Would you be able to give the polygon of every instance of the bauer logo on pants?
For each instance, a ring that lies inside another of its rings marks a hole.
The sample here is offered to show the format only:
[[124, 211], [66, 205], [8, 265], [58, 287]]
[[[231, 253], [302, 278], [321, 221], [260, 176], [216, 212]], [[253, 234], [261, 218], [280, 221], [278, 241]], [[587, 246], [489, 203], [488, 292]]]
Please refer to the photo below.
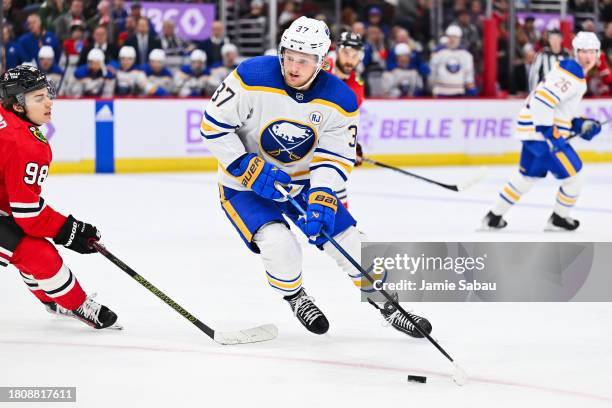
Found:
[[282, 163], [292, 163], [300, 160], [309, 154], [315, 145], [316, 141], [316, 132], [312, 127], [306, 124], [288, 120], [276, 120], [265, 127], [262, 132], [260, 138], [260, 142], [261, 148], [269, 157]]

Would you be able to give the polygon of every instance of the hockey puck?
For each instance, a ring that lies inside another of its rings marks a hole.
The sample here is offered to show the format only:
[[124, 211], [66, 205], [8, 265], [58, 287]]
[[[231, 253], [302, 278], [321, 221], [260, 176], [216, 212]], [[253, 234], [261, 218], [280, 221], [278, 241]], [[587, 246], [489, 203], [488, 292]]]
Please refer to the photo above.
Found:
[[408, 379], [407, 377], [408, 382], [426, 383], [427, 379], [428, 378], [424, 376], [408, 375]]

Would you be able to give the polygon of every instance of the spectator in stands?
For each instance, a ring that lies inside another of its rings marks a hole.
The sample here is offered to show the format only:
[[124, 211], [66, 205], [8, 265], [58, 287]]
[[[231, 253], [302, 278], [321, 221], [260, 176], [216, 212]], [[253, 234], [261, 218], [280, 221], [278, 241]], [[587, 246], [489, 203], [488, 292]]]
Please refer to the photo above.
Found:
[[456, 22], [453, 24], [458, 26], [462, 31], [462, 44], [463, 48], [467, 49], [473, 56], [481, 54], [482, 47], [482, 43], [480, 34], [478, 29], [471, 21], [469, 13], [466, 10], [462, 10], [458, 13]]
[[[155, 28], [150, 20], [146, 16], [142, 15], [142, 6], [139, 0], [136, 0], [131, 3], [130, 9], [130, 13], [129, 15], [133, 17], [135, 20], [136, 24], [138, 24], [138, 22], [141, 18], [145, 18], [149, 26], [149, 32], [153, 33], [157, 33], [156, 32]], [[135, 50], [138, 52], [138, 49]], [[145, 58], [146, 60], [146, 55]]]
[[367, 27], [375, 26], [379, 28], [383, 33], [385, 37], [388, 37], [390, 31], [388, 26], [382, 22], [382, 9], [378, 6], [373, 6], [369, 8], [367, 15], [367, 24], [366, 22]]
[[283, 9], [278, 18], [278, 25], [281, 29], [287, 27], [293, 21], [298, 18], [297, 8], [295, 2], [291, 0], [284, 2]]
[[393, 42], [394, 47], [390, 49], [386, 62], [386, 69], [390, 71], [396, 68], [397, 60], [395, 53], [395, 46], [399, 44], [406, 44], [411, 51], [409, 59], [411, 69], [416, 69], [419, 73], [425, 82], [430, 73], [430, 69], [422, 54], [422, 48], [421, 44], [411, 39], [407, 30], [403, 28], [399, 27], [395, 30], [395, 34]]
[[533, 65], [536, 58], [536, 53], [534, 47], [531, 43], [527, 43], [523, 46], [521, 63], [514, 66], [514, 90], [510, 90], [512, 94], [519, 94], [523, 95], [530, 92], [529, 85], [529, 77], [533, 69]]
[[118, 34], [118, 27], [116, 23], [113, 19], [111, 13], [111, 5], [109, 0], [101, 0], [98, 4], [97, 9], [97, 13], [87, 21], [87, 26], [90, 31], [94, 31], [96, 28], [101, 26], [106, 28], [107, 34], [110, 42], [115, 43], [116, 38]]
[[113, 61], [108, 68], [112, 73], [115, 79], [114, 92], [114, 96], [140, 96], [144, 95], [147, 84], [147, 78], [144, 72], [136, 66], [136, 50], [130, 46], [123, 46], [119, 52], [119, 62]]
[[473, 56], [466, 50], [460, 47], [462, 32], [461, 28], [455, 25], [450, 25], [445, 32], [448, 39], [446, 46], [433, 54], [431, 61], [431, 73], [432, 92], [434, 96], [474, 96], [477, 92], [474, 81], [474, 65]]
[[482, 4], [480, 0], [472, 0], [470, 4], [470, 19], [471, 23], [475, 25], [479, 30], [479, 32], [482, 32], [482, 25], [485, 17], [484, 13], [482, 9]]
[[603, 34], [602, 43], [602, 52], [607, 55], [612, 51], [612, 21], [608, 21], [605, 25]]
[[396, 68], [383, 74], [383, 84], [384, 94], [393, 98], [417, 96], [423, 95], [424, 87], [423, 81], [418, 71], [411, 66], [411, 51], [409, 46], [404, 43], [399, 43], [394, 48], [394, 54], [396, 58]]
[[196, 49], [190, 53], [190, 63], [182, 67], [174, 76], [176, 94], [180, 97], [192, 97], [210, 95], [214, 92], [215, 84], [210, 81], [206, 64], [206, 54], [203, 50]]
[[133, 46], [137, 53], [137, 61], [138, 65], [143, 65], [147, 64], [147, 59], [152, 49], [161, 49], [161, 44], [159, 40], [149, 29], [149, 20], [144, 17], [140, 17], [137, 22], [135, 34], [131, 36], [125, 41], [125, 45]]
[[67, 11], [67, 4], [62, 0], [45, 0], [41, 5], [38, 11], [38, 15], [40, 16], [43, 28], [46, 30], [54, 30], [54, 22], [59, 16]]
[[366, 31], [365, 24], [362, 22], [357, 22], [353, 23], [350, 30], [348, 31], [351, 31], [356, 34], [360, 35], [364, 39], [366, 35]]
[[113, 60], [117, 59], [118, 50], [116, 45], [109, 41], [107, 30], [105, 26], [99, 26], [94, 29], [91, 40], [88, 43], [86, 47], [84, 47], [80, 55], [79, 65], [86, 63], [89, 53], [91, 49], [101, 49], [105, 55], [105, 63], [108, 64]]
[[147, 95], [152, 96], [164, 97], [172, 95], [173, 87], [173, 79], [172, 74], [165, 66], [166, 57], [165, 52], [161, 49], [157, 48], [152, 50], [149, 55], [149, 62], [142, 67], [145, 74], [147, 82], [146, 87], [146, 91]]
[[24, 53], [24, 62], [29, 62], [33, 64], [36, 64], [38, 53], [41, 46], [48, 45], [54, 49], [56, 61], [57, 63], [61, 54], [61, 46], [56, 36], [50, 31], [43, 30], [40, 18], [37, 14], [31, 14], [27, 19], [28, 31], [19, 38], [19, 43]]
[[52, 47], [48, 46], [44, 46], [40, 48], [38, 55], [38, 67], [42, 72], [46, 74], [47, 78], [52, 81], [55, 88], [56, 94], [59, 90], [59, 87], [61, 84], [64, 73], [62, 69], [55, 63], [55, 53]]
[[382, 75], [386, 68], [386, 61], [388, 54], [384, 41], [384, 37], [382, 31], [378, 26], [370, 25], [367, 29], [366, 41], [364, 45], [364, 57], [363, 61], [364, 71], [364, 78], [366, 82], [366, 95], [369, 96], [381, 95], [384, 91], [382, 85]]
[[79, 66], [75, 71], [74, 74], [66, 88], [65, 95], [75, 97], [89, 96], [98, 97], [111, 97], [113, 89], [112, 74], [106, 70], [105, 62], [105, 56], [103, 51], [98, 48], [94, 48], [89, 51], [87, 58], [87, 64]]
[[55, 20], [53, 24], [55, 28], [55, 34], [60, 41], [62, 42], [70, 36], [70, 28], [73, 21], [77, 20], [82, 22], [86, 21], [83, 12], [83, 0], [72, 0], [69, 10], [63, 14], [62, 14]]
[[3, 0], [3, 10], [4, 24], [9, 24], [12, 26], [15, 38], [19, 38], [24, 32], [23, 28], [23, 24], [27, 17], [23, 10], [21, 6], [14, 6], [12, 0]]
[[238, 48], [234, 44], [228, 43], [221, 48], [222, 59], [222, 63], [211, 64], [210, 69], [210, 79], [215, 85], [215, 87], [221, 83], [238, 65], [238, 56], [239, 58]]
[[176, 33], [175, 23], [171, 20], [167, 20], [163, 22], [161, 35], [160, 36], [161, 49], [163, 49], [166, 55], [166, 62], [169, 68], [175, 69], [180, 67], [183, 60], [183, 56], [187, 55], [194, 47], [193, 45], [188, 43], [179, 37]]
[[125, 8], [124, 0], [113, 0], [111, 12], [111, 16], [113, 21], [117, 24], [119, 31], [125, 31], [125, 22], [128, 16], [127, 10]]
[[135, 34], [136, 31], [137, 21], [134, 16], [129, 15], [125, 19], [123, 31], [120, 32], [117, 39], [117, 46], [123, 46], [128, 38]]
[[4, 53], [6, 60], [6, 65], [5, 69], [7, 70], [15, 67], [21, 64], [26, 61], [26, 57], [24, 52], [19, 42], [15, 40], [12, 25], [6, 23], [3, 27], [3, 39]]
[[527, 16], [524, 21], [523, 30], [527, 36], [528, 42], [534, 45], [538, 44], [540, 42], [541, 36], [540, 32], [536, 29], [535, 24], [535, 18], [532, 16]]
[[68, 60], [69, 65], [78, 65], [79, 57], [82, 51], [86, 48], [91, 49], [88, 45], [88, 41], [84, 38], [85, 30], [85, 26], [80, 20], [76, 20], [72, 22], [70, 29], [70, 38], [66, 39], [63, 44], [64, 52]]
[[563, 37], [560, 31], [556, 29], [548, 30], [548, 46], [536, 55], [535, 60], [532, 65], [529, 73], [528, 86], [529, 84], [528, 90], [530, 91], [534, 90], [538, 83], [544, 80], [546, 75], [559, 61], [570, 58], [570, 55], [568, 51], [564, 49], [562, 45]]
[[227, 43], [229, 43], [229, 39], [226, 37], [225, 32], [223, 25], [220, 21], [213, 21], [211, 29], [212, 30], [211, 37], [205, 40], [200, 44], [198, 48], [202, 49], [207, 55], [207, 60], [209, 65], [212, 65], [222, 61], [221, 48]]

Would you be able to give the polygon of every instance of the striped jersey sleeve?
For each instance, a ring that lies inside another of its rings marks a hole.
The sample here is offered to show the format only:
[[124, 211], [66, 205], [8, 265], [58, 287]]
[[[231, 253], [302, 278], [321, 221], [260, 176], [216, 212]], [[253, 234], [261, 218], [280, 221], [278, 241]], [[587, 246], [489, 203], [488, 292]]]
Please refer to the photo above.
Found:
[[559, 104], [570, 99], [575, 97], [585, 80], [571, 71], [563, 68], [561, 65], [558, 65], [549, 72], [544, 81], [537, 85], [531, 96], [530, 105], [535, 126], [551, 126], [554, 124], [555, 110]]
[[28, 157], [27, 153], [17, 150], [6, 163], [5, 176], [6, 188], [8, 195], [11, 214], [17, 223], [24, 231], [29, 236], [44, 238], [54, 238], [66, 220], [65, 216], [52, 209], [41, 196], [41, 187], [48, 173], [49, 163], [44, 160], [37, 160], [33, 157]]
[[356, 154], [356, 144], [358, 115], [358, 111], [350, 112], [336, 113], [334, 124], [320, 134], [317, 146], [310, 164], [311, 180], [311, 187], [325, 187], [332, 188], [336, 185], [340, 185], [347, 180], [354, 166]]
[[200, 131], [207, 147], [225, 168], [238, 158], [246, 153], [245, 147], [236, 132], [246, 120], [250, 112], [249, 96], [247, 91], [241, 87], [235, 71], [233, 71], [219, 86], [213, 95], [203, 114]]

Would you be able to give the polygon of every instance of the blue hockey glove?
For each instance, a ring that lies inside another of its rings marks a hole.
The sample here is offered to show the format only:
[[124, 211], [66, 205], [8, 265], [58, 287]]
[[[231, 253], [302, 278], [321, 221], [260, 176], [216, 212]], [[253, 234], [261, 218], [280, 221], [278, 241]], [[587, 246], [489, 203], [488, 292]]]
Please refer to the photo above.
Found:
[[320, 235], [322, 229], [331, 234], [334, 230], [335, 217], [337, 209], [337, 198], [332, 190], [328, 188], [311, 188], [308, 194], [308, 205], [306, 210], [307, 214], [305, 220], [303, 217], [298, 220], [298, 226], [309, 238], [309, 242], [319, 246], [326, 242], [326, 239]]
[[572, 133], [577, 134], [582, 138], [589, 141], [593, 139], [597, 135], [601, 132], [602, 126], [599, 121], [582, 117], [572, 119]]
[[474, 87], [466, 89], [466, 95], [472, 97], [477, 96], [478, 90], [476, 87]]
[[544, 137], [549, 143], [552, 147], [552, 151], [559, 151], [565, 149], [568, 145], [567, 141], [559, 133], [557, 128], [553, 126], [536, 126], [536, 132], [541, 133]]
[[268, 199], [278, 199], [283, 196], [275, 187], [275, 182], [286, 185], [292, 181], [289, 175], [277, 167], [267, 162], [253, 153], [242, 156], [228, 166], [227, 171], [238, 179], [243, 186], [250, 189], [261, 197]]

